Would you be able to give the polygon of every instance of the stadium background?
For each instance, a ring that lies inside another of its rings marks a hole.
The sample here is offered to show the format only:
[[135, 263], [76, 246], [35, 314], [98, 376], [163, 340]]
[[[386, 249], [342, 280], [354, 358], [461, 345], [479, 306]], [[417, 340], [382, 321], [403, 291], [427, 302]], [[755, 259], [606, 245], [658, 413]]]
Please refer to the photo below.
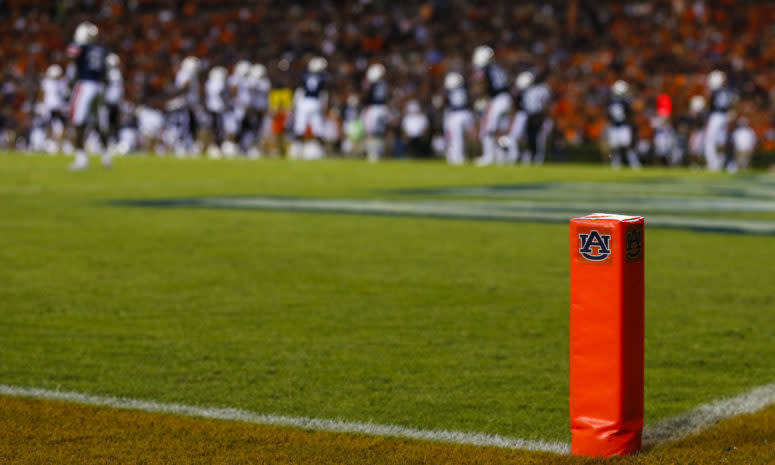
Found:
[[[418, 99], [438, 132], [441, 118], [433, 97], [441, 95], [443, 75], [450, 70], [468, 71], [472, 47], [482, 43], [494, 44], [497, 60], [512, 77], [527, 68], [545, 72], [554, 97], [551, 114], [557, 124], [553, 139], [555, 158], [598, 158], [590, 144], [598, 141], [606, 124], [604, 104], [611, 84], [617, 79], [630, 81], [639, 136], [647, 140], [652, 130], [650, 119], [655, 115], [657, 94], [665, 93], [673, 99], [673, 122], [679, 131], [691, 96], [705, 93], [705, 76], [715, 67], [727, 71], [730, 86], [741, 96], [736, 114], [747, 118], [756, 132], [762, 153], [775, 150], [775, 128], [772, 115], [775, 98], [775, 35], [772, 30], [775, 8], [769, 1], [703, 1], [679, 0], [614, 2], [552, 1], [531, 2], [413, 1], [396, 3], [377, 1], [317, 2], [151, 1], [46, 1], [2, 0], [0, 4], [0, 103], [0, 125], [21, 135], [29, 130], [39, 78], [50, 63], [65, 63], [65, 49], [78, 22], [89, 19], [100, 26], [102, 40], [121, 56], [127, 100], [161, 108], [171, 92], [173, 73], [185, 55], [199, 56], [205, 69], [219, 64], [231, 68], [240, 58], [266, 64], [274, 88], [295, 87], [308, 57], [320, 53], [330, 61], [332, 108], [343, 104], [349, 94], [358, 94], [366, 67], [372, 62], [386, 63], [393, 115], [399, 115], [408, 99]], [[398, 122], [394, 116], [391, 126], [397, 132]]]

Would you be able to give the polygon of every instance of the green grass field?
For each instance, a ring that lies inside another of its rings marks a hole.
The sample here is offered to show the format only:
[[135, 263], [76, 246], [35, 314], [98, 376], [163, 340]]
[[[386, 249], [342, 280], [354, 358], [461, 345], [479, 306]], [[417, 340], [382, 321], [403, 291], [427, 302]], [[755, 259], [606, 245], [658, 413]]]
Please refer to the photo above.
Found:
[[[646, 215], [646, 423], [653, 423], [719, 397], [730, 396], [775, 380], [772, 352], [773, 303], [772, 264], [775, 259], [775, 235], [707, 232], [649, 226], [649, 215], [693, 221], [751, 221], [768, 229], [775, 218], [775, 178], [767, 173], [730, 176], [675, 170], [614, 171], [600, 166], [549, 165], [541, 167], [448, 167], [438, 163], [389, 162], [377, 165], [357, 161], [289, 162], [284, 160], [226, 161], [125, 158], [108, 172], [96, 164], [87, 172], [67, 172], [67, 158], [0, 154], [0, 383], [211, 406], [234, 407], [264, 413], [386, 423], [421, 428], [493, 433], [530, 439], [569, 441], [568, 398], [568, 215], [627, 207], [614, 213]], [[194, 202], [154, 208], [125, 201], [257, 196], [264, 198], [343, 199], [368, 206], [345, 214], [335, 208], [216, 208]], [[401, 208], [424, 203], [429, 209], [465, 207], [482, 214], [401, 214]], [[496, 215], [486, 221], [495, 207], [519, 212], [518, 221]], [[371, 214], [374, 200], [399, 207]], [[689, 208], [691, 198], [708, 201], [699, 208]], [[538, 203], [512, 206], [522, 198]], [[541, 222], [524, 217], [533, 211]], [[748, 200], [759, 206], [746, 211]]]

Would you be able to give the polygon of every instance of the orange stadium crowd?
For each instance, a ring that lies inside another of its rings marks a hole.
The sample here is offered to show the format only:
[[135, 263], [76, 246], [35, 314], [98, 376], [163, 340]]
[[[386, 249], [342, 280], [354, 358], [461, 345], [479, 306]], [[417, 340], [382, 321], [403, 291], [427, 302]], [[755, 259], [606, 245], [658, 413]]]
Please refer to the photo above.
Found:
[[605, 103], [611, 84], [619, 78], [629, 82], [638, 136], [649, 137], [658, 94], [667, 94], [671, 98], [674, 119], [687, 112], [692, 95], [706, 95], [705, 78], [713, 68], [726, 71], [729, 85], [739, 96], [734, 113], [746, 117], [757, 134], [761, 150], [775, 150], [775, 3], [763, 1], [706, 0], [574, 1], [556, 0], [520, 2], [457, 0], [391, 2], [376, 0], [346, 1], [304, 1], [270, 0], [250, 2], [198, 0], [0, 0], [0, 123], [22, 130], [30, 125], [31, 107], [37, 95], [39, 78], [49, 64], [66, 62], [65, 50], [79, 21], [89, 20], [99, 26], [102, 41], [121, 58], [127, 100], [161, 107], [168, 94], [174, 73], [184, 56], [195, 55], [208, 65], [232, 66], [240, 58], [265, 64], [273, 87], [295, 87], [307, 57], [316, 53], [328, 58], [333, 104], [342, 104], [349, 94], [358, 92], [365, 68], [372, 62], [384, 62], [391, 91], [391, 107], [400, 108], [411, 98], [430, 106], [434, 96], [443, 92], [443, 78], [448, 69], [469, 69], [471, 52], [479, 43], [493, 45], [496, 61], [513, 77], [528, 67], [546, 74], [552, 97], [550, 113], [556, 124], [557, 135], [569, 144], [598, 141], [606, 124]]

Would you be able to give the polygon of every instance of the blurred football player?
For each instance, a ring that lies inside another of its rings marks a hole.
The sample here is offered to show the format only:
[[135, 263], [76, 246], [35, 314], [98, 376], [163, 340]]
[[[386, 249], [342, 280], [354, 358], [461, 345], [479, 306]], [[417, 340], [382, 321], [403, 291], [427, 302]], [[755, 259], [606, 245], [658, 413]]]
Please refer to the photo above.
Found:
[[490, 99], [485, 110], [480, 123], [480, 137], [482, 144], [482, 156], [475, 162], [479, 166], [488, 165], [494, 163], [502, 163], [504, 158], [496, 146], [496, 135], [505, 116], [510, 110], [512, 103], [507, 76], [503, 69], [494, 62], [494, 50], [488, 46], [480, 46], [475, 49], [472, 58], [472, 64], [475, 70], [475, 78], [485, 80], [487, 93]]
[[385, 78], [386, 70], [382, 64], [373, 64], [368, 67], [366, 74], [366, 90], [363, 102], [365, 106], [362, 118], [365, 130], [366, 138], [365, 142], [368, 161], [375, 162], [384, 156], [388, 116], [387, 100], [388, 96], [388, 90]]
[[101, 139], [103, 147], [102, 162], [104, 166], [110, 167], [112, 162], [110, 154], [107, 148], [107, 136], [106, 129], [99, 124], [99, 112], [103, 102], [105, 86], [107, 49], [97, 42], [98, 34], [98, 28], [90, 22], [82, 22], [77, 26], [74, 36], [74, 43], [67, 47], [67, 54], [72, 60], [67, 73], [75, 79], [70, 104], [70, 122], [74, 128], [75, 134], [74, 144], [75, 152], [75, 160], [71, 166], [72, 170], [81, 170], [88, 167], [89, 160], [85, 150], [85, 141], [87, 126], [91, 123]]
[[521, 99], [520, 106], [526, 116], [526, 133], [529, 151], [523, 154], [522, 162], [528, 165], [532, 161], [536, 163], [543, 163], [546, 152], [546, 143], [552, 122], [548, 117], [548, 109], [550, 98], [550, 90], [544, 81], [538, 81], [533, 73], [528, 72], [528, 79], [518, 84], [522, 84]]
[[653, 136], [653, 144], [654, 162], [664, 166], [680, 164], [682, 156], [681, 149], [678, 143], [677, 136], [668, 117], [666, 116], [657, 116], [652, 119], [651, 124], [654, 131]]
[[732, 132], [731, 136], [735, 159], [735, 169], [740, 169], [744, 170], [750, 168], [751, 159], [756, 148], [757, 138], [755, 131], [750, 126], [746, 118], [742, 117], [737, 120], [736, 125]]
[[237, 152], [242, 152], [243, 142], [247, 135], [247, 125], [246, 118], [251, 102], [251, 88], [249, 78], [251, 63], [245, 60], [241, 60], [236, 63], [232, 72], [227, 81], [233, 107], [230, 111], [226, 112], [224, 123], [224, 127], [226, 140], [223, 149], [224, 154], [231, 155]]
[[221, 147], [224, 141], [225, 133], [225, 120], [226, 114], [231, 105], [231, 96], [227, 84], [227, 69], [221, 66], [215, 66], [209, 71], [207, 79], [205, 83], [205, 108], [207, 112], [209, 125], [205, 140], [208, 155], [212, 158], [218, 158], [222, 155]]
[[175, 76], [175, 96], [167, 104], [167, 108], [170, 118], [170, 122], [175, 129], [178, 141], [175, 151], [177, 155], [181, 156], [188, 153], [201, 151], [203, 145], [200, 141], [197, 148], [195, 143], [200, 136], [199, 123], [199, 114], [201, 110], [201, 92], [199, 78], [200, 59], [193, 56], [188, 56], [182, 60], [181, 64]]
[[705, 122], [707, 118], [706, 111], [706, 102], [704, 97], [700, 95], [695, 95], [690, 99], [688, 116], [686, 117], [689, 128], [689, 135], [688, 146], [691, 163], [699, 165], [704, 157], [704, 132]]
[[533, 83], [534, 77], [533, 73], [529, 71], [524, 71], [518, 75], [515, 82], [516, 93], [514, 97], [516, 110], [509, 127], [508, 140], [508, 153], [506, 158], [506, 162], [513, 163], [519, 159], [519, 145], [525, 130], [527, 119], [527, 114], [524, 108], [523, 100], [522, 96], [526, 89]]
[[634, 150], [635, 140], [633, 128], [631, 104], [628, 99], [629, 86], [625, 81], [617, 80], [613, 85], [611, 89], [612, 96], [608, 104], [608, 116], [609, 120], [608, 135], [608, 141], [610, 152], [611, 165], [616, 168], [620, 167], [625, 158], [632, 169], [636, 169], [640, 168], [640, 162]]
[[[323, 150], [321, 141], [323, 121], [323, 110], [327, 105], [326, 80], [325, 72], [327, 68], [327, 60], [322, 57], [313, 57], [308, 62], [307, 71], [303, 76], [302, 85], [296, 92], [294, 96], [293, 121], [293, 140], [290, 146], [290, 158], [294, 159], [302, 157], [310, 159], [322, 158]], [[314, 143], [304, 144], [308, 127], [315, 139]]]
[[450, 72], [445, 76], [444, 85], [446, 93], [446, 103], [443, 124], [445, 140], [445, 155], [448, 165], [460, 165], [465, 162], [466, 134], [471, 128], [473, 124], [473, 118], [469, 106], [468, 93], [464, 83], [464, 78], [460, 73]]
[[44, 127], [48, 140], [46, 150], [51, 153], [59, 151], [64, 132], [65, 124], [66, 123], [63, 112], [66, 105], [67, 83], [63, 76], [63, 69], [57, 64], [52, 64], [47, 69], [44, 77], [41, 81], [40, 96], [40, 101]]
[[102, 116], [106, 121], [103, 124], [107, 127], [108, 137], [108, 141], [111, 146], [115, 146], [118, 142], [118, 134], [121, 122], [120, 119], [120, 111], [121, 105], [124, 95], [124, 90], [123, 79], [120, 67], [120, 59], [115, 53], [111, 53], [106, 57], [107, 75], [107, 83], [105, 93], [105, 107], [106, 114]]
[[430, 123], [428, 117], [422, 109], [418, 101], [412, 100], [406, 104], [406, 112], [401, 122], [401, 131], [406, 144], [407, 154], [411, 157], [418, 158], [427, 157], [430, 151], [430, 147], [428, 141], [428, 135]]
[[726, 155], [718, 150], [719, 146], [726, 147], [727, 141], [727, 135], [728, 113], [733, 102], [733, 94], [725, 87], [726, 81], [726, 76], [721, 70], [715, 70], [708, 74], [707, 84], [711, 93], [709, 101], [709, 113], [705, 127], [704, 136], [704, 153], [708, 170], [719, 171], [724, 168]]
[[266, 69], [264, 65], [256, 63], [252, 65], [249, 72], [248, 79], [250, 94], [250, 101], [243, 125], [246, 132], [245, 146], [248, 147], [248, 154], [250, 158], [255, 158], [261, 155], [262, 132], [265, 118], [269, 109], [269, 94], [271, 90], [271, 83], [267, 75]]

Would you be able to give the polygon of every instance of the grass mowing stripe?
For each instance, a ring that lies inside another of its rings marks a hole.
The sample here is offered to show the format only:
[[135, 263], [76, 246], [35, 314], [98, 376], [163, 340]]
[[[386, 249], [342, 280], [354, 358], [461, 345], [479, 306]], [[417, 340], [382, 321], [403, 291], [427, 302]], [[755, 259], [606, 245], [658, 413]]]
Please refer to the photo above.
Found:
[[663, 421], [651, 427], [647, 426], [644, 430], [643, 442], [647, 447], [677, 440], [690, 435], [695, 434], [712, 426], [722, 420], [745, 414], [755, 413], [770, 405], [775, 404], [775, 382], [752, 390], [735, 397], [727, 399], [723, 399], [700, 406], [684, 414]]
[[235, 421], [264, 425], [293, 427], [310, 430], [340, 433], [349, 433], [383, 437], [391, 437], [466, 445], [498, 447], [500, 448], [564, 454], [569, 453], [569, 445], [564, 443], [513, 438], [490, 434], [424, 430], [408, 428], [395, 425], [385, 425], [337, 420], [257, 414], [253, 412], [230, 408], [207, 408], [178, 404], [67, 392], [35, 388], [0, 385], [0, 394], [19, 397], [71, 402], [88, 405], [118, 408], [158, 413], [170, 413], [183, 416]]

